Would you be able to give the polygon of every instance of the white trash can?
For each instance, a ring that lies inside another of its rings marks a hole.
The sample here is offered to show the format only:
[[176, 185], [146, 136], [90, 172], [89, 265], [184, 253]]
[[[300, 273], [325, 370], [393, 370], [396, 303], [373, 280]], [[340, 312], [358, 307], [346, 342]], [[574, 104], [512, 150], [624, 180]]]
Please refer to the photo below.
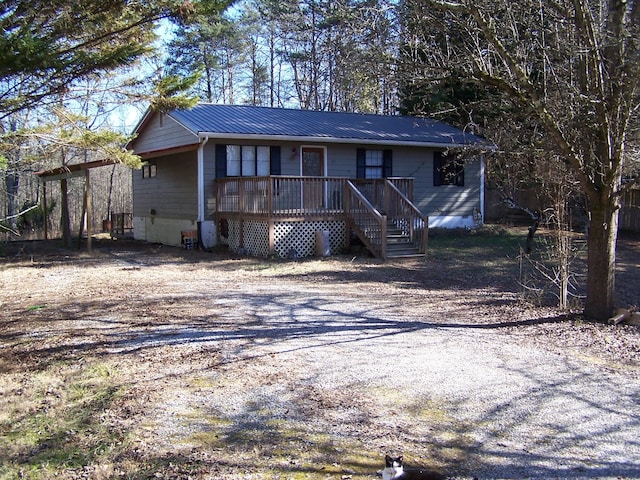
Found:
[[327, 257], [331, 255], [330, 234], [329, 230], [318, 230], [316, 233], [316, 255], [322, 257]]

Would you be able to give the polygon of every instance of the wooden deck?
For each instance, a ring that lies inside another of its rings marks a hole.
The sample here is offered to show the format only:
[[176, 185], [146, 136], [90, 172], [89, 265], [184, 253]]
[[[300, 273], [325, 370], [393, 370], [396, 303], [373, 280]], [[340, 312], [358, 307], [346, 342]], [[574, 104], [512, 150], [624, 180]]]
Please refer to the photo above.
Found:
[[352, 179], [337, 177], [299, 177], [269, 176], [264, 177], [235, 177], [216, 180], [216, 215], [219, 223], [233, 220], [239, 222], [240, 238], [238, 243], [242, 246], [245, 242], [242, 225], [246, 222], [266, 222], [268, 230], [268, 251], [273, 252], [275, 248], [274, 223], [279, 222], [344, 222], [344, 236], [347, 243], [351, 231], [355, 232], [375, 256], [387, 258], [388, 228], [401, 232], [407, 243], [414, 244], [417, 254], [425, 254], [428, 222], [411, 202], [413, 191], [413, 178], [399, 178], [372, 180]]
[[[373, 180], [351, 179], [339, 177], [296, 177], [271, 176], [267, 177], [236, 177], [216, 180], [216, 202], [218, 215], [255, 215], [263, 217], [293, 218], [299, 219], [336, 216], [345, 214], [344, 194], [347, 182], [352, 182], [376, 210], [385, 210], [385, 180]], [[395, 178], [390, 179], [400, 192], [411, 202], [413, 194], [413, 178]]]

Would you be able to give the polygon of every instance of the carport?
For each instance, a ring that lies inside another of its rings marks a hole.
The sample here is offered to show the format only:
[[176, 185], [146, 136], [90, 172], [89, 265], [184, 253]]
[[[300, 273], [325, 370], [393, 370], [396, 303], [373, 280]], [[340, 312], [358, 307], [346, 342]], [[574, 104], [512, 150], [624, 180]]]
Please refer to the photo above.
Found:
[[[84, 224], [86, 223], [87, 237], [87, 251], [91, 251], [92, 224], [91, 213], [91, 190], [90, 173], [91, 169], [115, 164], [120, 162], [108, 159], [63, 166], [48, 170], [42, 170], [34, 173], [41, 179], [43, 186], [43, 191], [42, 200], [45, 219], [44, 224], [44, 239], [48, 241], [48, 217], [46, 205], [47, 195], [47, 182], [59, 180], [61, 185], [61, 191], [64, 198], [67, 194], [67, 182], [69, 178], [85, 176], [85, 183], [83, 205], [83, 218], [86, 214], [86, 221], [80, 222], [79, 237], [81, 239], [84, 232]], [[65, 210], [67, 207], [66, 202], [62, 201], [62, 206]]]

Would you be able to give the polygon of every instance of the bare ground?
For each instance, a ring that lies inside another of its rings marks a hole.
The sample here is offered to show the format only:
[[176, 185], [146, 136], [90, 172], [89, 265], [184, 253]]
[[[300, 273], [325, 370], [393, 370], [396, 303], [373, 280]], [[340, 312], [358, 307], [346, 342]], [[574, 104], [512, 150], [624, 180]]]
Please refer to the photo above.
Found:
[[[91, 255], [30, 243], [6, 245], [0, 272], [0, 345], [0, 478], [172, 478], [217, 479], [374, 478], [386, 452], [402, 452], [409, 461], [434, 467], [453, 477], [510, 478], [640, 478], [640, 377], [640, 333], [637, 327], [591, 324], [576, 316], [522, 302], [518, 293], [516, 252], [481, 242], [478, 249], [462, 239], [455, 255], [435, 242], [427, 260], [382, 263], [371, 258], [347, 256], [321, 260], [287, 261], [251, 259], [122, 241], [100, 241]], [[620, 305], [639, 304], [640, 238], [624, 235], [619, 243], [618, 286]]]

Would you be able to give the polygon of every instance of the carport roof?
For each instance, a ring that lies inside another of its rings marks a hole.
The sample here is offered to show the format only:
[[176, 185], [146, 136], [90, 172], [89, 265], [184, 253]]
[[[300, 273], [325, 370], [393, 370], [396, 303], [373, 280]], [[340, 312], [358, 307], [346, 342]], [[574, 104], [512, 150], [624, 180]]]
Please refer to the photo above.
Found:
[[109, 159], [100, 160], [76, 164], [62, 166], [48, 170], [41, 170], [33, 173], [45, 181], [52, 181], [84, 175], [87, 170], [103, 166], [112, 165], [119, 163], [117, 160]]

